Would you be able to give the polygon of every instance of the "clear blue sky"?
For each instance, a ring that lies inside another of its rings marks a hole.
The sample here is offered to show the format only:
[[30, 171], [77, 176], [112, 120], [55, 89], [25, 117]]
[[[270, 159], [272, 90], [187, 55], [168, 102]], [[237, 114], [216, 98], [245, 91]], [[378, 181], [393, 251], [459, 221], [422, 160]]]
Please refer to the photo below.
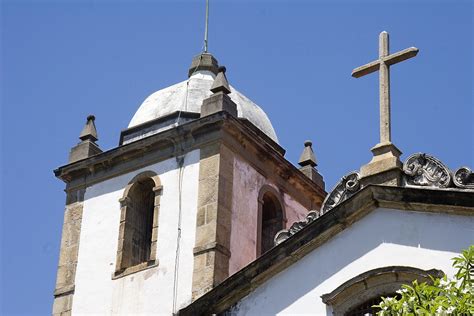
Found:
[[[392, 52], [414, 45], [421, 50], [417, 57], [392, 67], [392, 118], [394, 143], [407, 155], [419, 151], [433, 154], [453, 169], [466, 165], [473, 167], [473, 6], [471, 1], [349, 1], [211, 1], [210, 34], [210, 50], [227, 69], [228, 81], [263, 108], [271, 119], [289, 160], [296, 163], [305, 139], [311, 139], [329, 191], [340, 177], [368, 162], [371, 157], [370, 148], [378, 142], [378, 75], [374, 74], [358, 79], [350, 78], [352, 69], [376, 58], [378, 51], [378, 33], [384, 30], [390, 32]], [[87, 114], [95, 113], [101, 149], [117, 147], [120, 130], [124, 129], [140, 104], [152, 92], [185, 79], [192, 57], [201, 51], [203, 37], [204, 1], [61, 1], [3, 0], [1, 7], [1, 260], [1, 314], [48, 315], [51, 310], [65, 199], [64, 184], [53, 176], [52, 170], [66, 163], [69, 149], [76, 144]]]

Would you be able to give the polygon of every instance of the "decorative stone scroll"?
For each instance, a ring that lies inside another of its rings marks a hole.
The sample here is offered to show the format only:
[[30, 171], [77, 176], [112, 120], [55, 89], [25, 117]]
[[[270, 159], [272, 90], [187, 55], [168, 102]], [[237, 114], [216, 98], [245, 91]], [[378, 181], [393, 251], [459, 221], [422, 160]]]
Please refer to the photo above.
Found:
[[349, 198], [353, 195], [360, 190], [360, 181], [359, 183], [360, 176], [358, 172], [351, 172], [340, 180], [330, 194], [327, 195], [322, 205], [321, 210], [321, 215], [324, 214], [336, 206]]
[[285, 229], [280, 231], [275, 235], [274, 242], [275, 246], [281, 243], [299, 231], [318, 218], [319, 218], [320, 214], [318, 211], [312, 210], [306, 216], [305, 220], [300, 221], [293, 223], [291, 227], [287, 230]]
[[417, 153], [410, 156], [403, 165], [403, 171], [405, 175], [405, 184], [415, 186], [424, 186], [440, 188], [446, 188], [450, 186], [451, 182], [451, 172], [443, 163], [436, 158], [423, 153]]
[[[453, 174], [441, 161], [434, 157], [424, 153], [416, 153], [407, 158], [403, 166], [404, 177], [403, 186], [419, 186], [454, 189], [474, 190], [474, 173], [469, 167], [461, 167]], [[287, 230], [282, 230], [277, 233], [274, 239], [275, 245], [278, 245], [296, 233], [304, 228], [324, 214], [331, 210], [361, 190], [360, 176], [358, 172], [352, 172], [342, 178], [330, 193], [326, 197], [323, 203], [320, 211], [314, 210], [310, 211], [304, 220], [296, 222]]]
[[462, 188], [465, 189], [474, 189], [474, 174], [470, 168], [466, 167], [460, 167], [454, 174], [453, 181], [456, 187]]
[[277, 245], [284, 241], [305, 227], [325, 213], [327, 212], [353, 195], [360, 190], [360, 181], [359, 183], [360, 175], [356, 172], [351, 172], [340, 180], [331, 193], [325, 198], [320, 211], [313, 210], [309, 212], [304, 220], [293, 223], [291, 227], [287, 230], [281, 230], [275, 235], [274, 242]]

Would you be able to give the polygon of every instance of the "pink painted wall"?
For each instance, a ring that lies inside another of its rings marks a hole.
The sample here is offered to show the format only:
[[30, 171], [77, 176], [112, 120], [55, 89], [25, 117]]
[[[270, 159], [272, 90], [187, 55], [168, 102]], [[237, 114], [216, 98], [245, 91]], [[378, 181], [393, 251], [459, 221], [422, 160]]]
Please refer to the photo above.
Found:
[[[236, 155], [234, 162], [233, 188], [232, 207], [232, 222], [230, 247], [231, 255], [229, 267], [229, 276], [238, 271], [256, 259], [257, 220], [258, 212], [258, 198], [260, 190], [264, 185], [269, 185], [279, 191], [277, 187], [258, 172], [252, 167]], [[288, 229], [294, 222], [304, 218], [309, 211], [287, 194], [283, 194], [282, 200], [284, 204], [285, 214], [287, 221], [286, 225]]]
[[309, 210], [305, 208], [295, 200], [290, 195], [286, 194], [285, 193], [283, 197], [284, 199], [285, 209], [287, 222], [286, 223], [286, 228], [288, 229], [294, 222], [303, 220], [308, 212]]

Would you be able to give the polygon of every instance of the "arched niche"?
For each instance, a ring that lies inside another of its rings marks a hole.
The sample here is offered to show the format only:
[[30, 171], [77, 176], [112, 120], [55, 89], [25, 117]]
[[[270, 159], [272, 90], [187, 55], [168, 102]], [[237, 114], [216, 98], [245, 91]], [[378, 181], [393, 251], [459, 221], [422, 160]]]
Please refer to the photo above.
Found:
[[146, 171], [137, 175], [129, 182], [124, 191], [123, 197], [119, 200], [121, 212], [119, 230], [115, 277], [120, 276], [135, 272], [140, 270], [157, 264], [156, 254], [158, 230], [159, 225], [158, 220], [160, 204], [160, 199], [162, 192], [162, 186], [158, 175], [152, 171]]
[[412, 267], [398, 266], [390, 266], [367, 271], [345, 282], [330, 293], [320, 296], [325, 304], [332, 306], [333, 310], [333, 315], [342, 316], [370, 315], [369, 307], [378, 304], [381, 297], [394, 296], [403, 284], [411, 284], [415, 279], [419, 282], [431, 282], [430, 276], [435, 277], [441, 277], [445, 274], [442, 271], [434, 269], [428, 270], [424, 270]]
[[258, 257], [270, 249], [274, 246], [274, 238], [277, 232], [283, 229], [286, 223], [286, 214], [282, 197], [280, 192], [279, 192], [273, 187], [269, 185], [264, 185], [260, 190], [258, 198], [257, 235], [256, 247], [257, 245], [256, 253]]

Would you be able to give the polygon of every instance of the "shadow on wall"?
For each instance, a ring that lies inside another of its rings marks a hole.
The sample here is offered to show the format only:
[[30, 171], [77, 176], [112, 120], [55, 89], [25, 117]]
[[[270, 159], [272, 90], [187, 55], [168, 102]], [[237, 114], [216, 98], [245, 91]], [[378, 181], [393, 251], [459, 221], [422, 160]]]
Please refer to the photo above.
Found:
[[[274, 315], [280, 313], [312, 290], [324, 283], [355, 261], [363, 257], [383, 244], [390, 244], [437, 251], [458, 253], [472, 242], [472, 230], [473, 220], [468, 220], [463, 216], [440, 214], [421, 213], [393, 210], [377, 210], [368, 215], [315, 250], [270, 280], [259, 288], [238, 305], [234, 307], [242, 315], [263, 312]], [[353, 275], [337, 284], [325, 285], [331, 289], [323, 290], [327, 294], [345, 281], [365, 271], [354, 271]], [[310, 295], [315, 305], [323, 304], [320, 296], [325, 293], [317, 293], [317, 297]], [[328, 316], [333, 314], [331, 308], [327, 307], [326, 311]], [[436, 268], [434, 262], [430, 268]], [[374, 268], [368, 266], [366, 271]], [[390, 265], [381, 263], [384, 267]]]

